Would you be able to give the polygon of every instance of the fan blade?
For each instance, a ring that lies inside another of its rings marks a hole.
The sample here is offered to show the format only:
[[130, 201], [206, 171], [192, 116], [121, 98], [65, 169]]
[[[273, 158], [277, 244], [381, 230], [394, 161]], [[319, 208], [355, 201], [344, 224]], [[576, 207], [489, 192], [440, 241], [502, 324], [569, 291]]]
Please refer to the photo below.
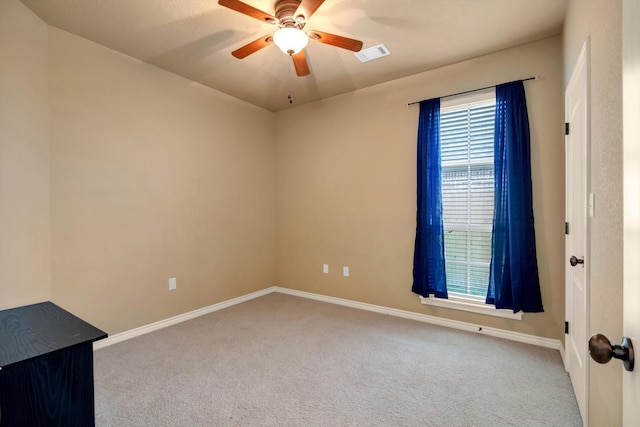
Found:
[[241, 13], [270, 24], [275, 24], [279, 21], [275, 17], [243, 2], [238, 0], [219, 0], [218, 4]]
[[294, 18], [300, 15], [304, 16], [307, 21], [319, 7], [323, 4], [325, 0], [302, 0], [298, 8], [294, 14]]
[[305, 76], [310, 74], [308, 65], [303, 49], [300, 52], [292, 56], [293, 61], [297, 76]]
[[274, 41], [271, 35], [267, 35], [269, 36], [264, 36], [232, 52], [232, 55], [238, 59], [242, 59], [269, 45]]
[[335, 46], [356, 52], [359, 52], [361, 49], [363, 44], [361, 41], [340, 36], [322, 32], [316, 31], [310, 31], [308, 34], [311, 39], [327, 44]]

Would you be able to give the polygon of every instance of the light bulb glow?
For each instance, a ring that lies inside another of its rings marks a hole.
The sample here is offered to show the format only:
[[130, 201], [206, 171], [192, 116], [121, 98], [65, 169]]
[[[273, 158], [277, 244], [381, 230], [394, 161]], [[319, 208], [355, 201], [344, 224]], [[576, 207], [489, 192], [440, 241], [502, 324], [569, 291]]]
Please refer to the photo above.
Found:
[[286, 27], [280, 29], [274, 33], [273, 38], [275, 44], [285, 53], [289, 55], [295, 55], [305, 48], [308, 43], [308, 36], [302, 31], [296, 28]]

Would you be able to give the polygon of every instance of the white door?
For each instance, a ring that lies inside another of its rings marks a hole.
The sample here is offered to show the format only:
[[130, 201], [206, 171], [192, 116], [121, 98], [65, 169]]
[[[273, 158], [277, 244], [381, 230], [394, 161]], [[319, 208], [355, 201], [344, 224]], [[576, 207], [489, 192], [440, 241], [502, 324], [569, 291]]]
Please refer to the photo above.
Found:
[[568, 326], [565, 338], [565, 359], [566, 369], [569, 373], [583, 421], [587, 426], [587, 415], [588, 353], [587, 344], [588, 306], [588, 222], [587, 191], [589, 156], [588, 62], [589, 44], [586, 39], [565, 93], [565, 120], [568, 124], [568, 132], [565, 143], [565, 153], [566, 217], [567, 225], [565, 245], [565, 305], [565, 315]]
[[[640, 3], [636, 0], [624, 0], [622, 16], [623, 36], [623, 106], [624, 210], [624, 279], [623, 334], [630, 339], [636, 351], [640, 351], [640, 24]], [[640, 419], [640, 361], [636, 361], [635, 371], [629, 372], [623, 369], [623, 425], [626, 427], [639, 426]]]

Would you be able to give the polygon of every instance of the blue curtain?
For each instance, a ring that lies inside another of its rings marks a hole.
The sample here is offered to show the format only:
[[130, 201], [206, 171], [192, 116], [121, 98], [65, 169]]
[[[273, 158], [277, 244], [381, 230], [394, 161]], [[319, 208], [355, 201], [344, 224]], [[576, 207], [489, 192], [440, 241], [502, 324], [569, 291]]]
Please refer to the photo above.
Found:
[[417, 222], [415, 242], [412, 291], [426, 298], [431, 294], [440, 298], [447, 298], [444, 250], [444, 238], [440, 144], [440, 98], [420, 102], [420, 109], [417, 148]]
[[524, 86], [521, 80], [496, 86], [495, 135], [494, 163], [495, 173], [495, 204], [489, 285], [486, 302], [494, 305], [499, 309], [511, 309], [515, 312], [543, 312], [539, 281], [536, 253], [532, 199], [530, 140], [529, 126]]

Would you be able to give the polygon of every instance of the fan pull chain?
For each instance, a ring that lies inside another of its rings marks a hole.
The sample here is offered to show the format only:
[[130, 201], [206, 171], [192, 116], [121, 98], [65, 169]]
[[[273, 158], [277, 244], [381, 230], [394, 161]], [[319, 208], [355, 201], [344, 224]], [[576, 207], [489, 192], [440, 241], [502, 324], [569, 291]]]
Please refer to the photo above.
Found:
[[288, 75], [287, 84], [289, 91], [287, 98], [288, 103], [291, 105], [294, 103], [292, 93], [295, 89], [294, 84], [294, 67], [291, 66], [291, 62], [289, 62], [288, 71]]
[[[291, 89], [293, 85], [293, 81], [292, 70], [291, 66], [289, 66], [288, 71], [288, 85], [290, 89]], [[289, 104], [293, 104], [293, 98], [290, 92], [287, 97], [288, 101]]]

